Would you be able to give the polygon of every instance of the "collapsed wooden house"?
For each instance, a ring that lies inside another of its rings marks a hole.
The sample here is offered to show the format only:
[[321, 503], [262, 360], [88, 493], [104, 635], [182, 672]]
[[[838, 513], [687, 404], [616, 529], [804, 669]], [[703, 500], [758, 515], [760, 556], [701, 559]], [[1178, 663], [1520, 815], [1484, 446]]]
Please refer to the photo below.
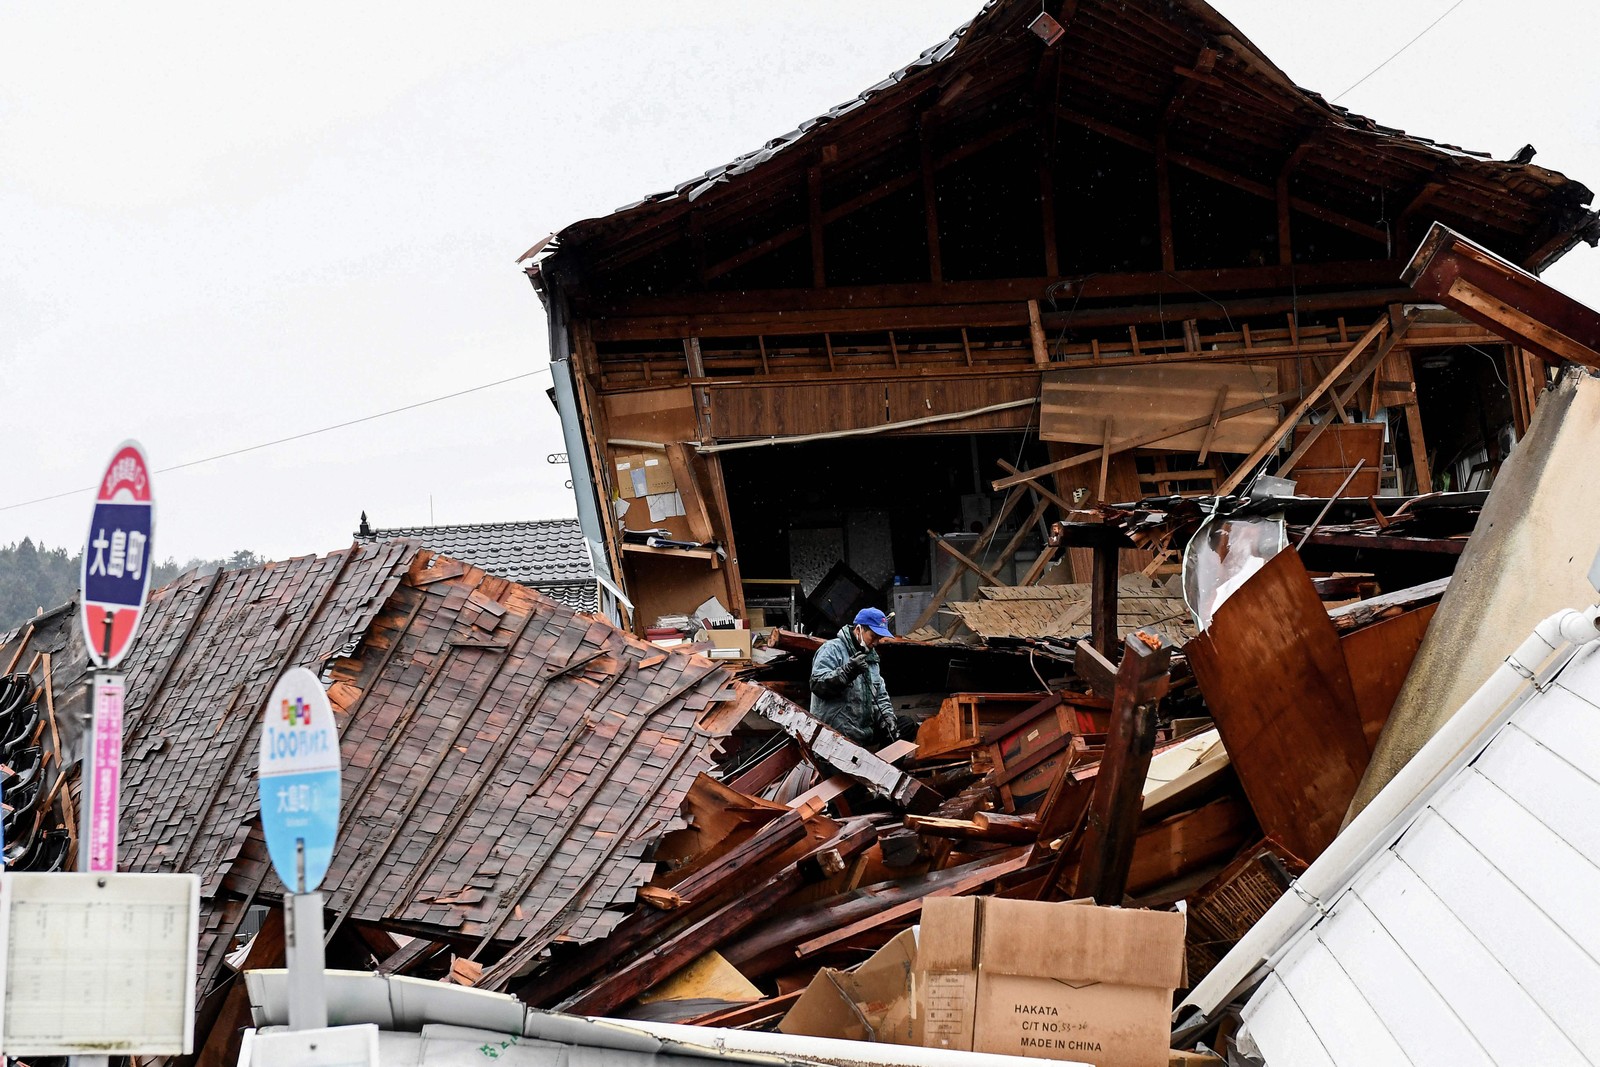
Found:
[[[1304, 496], [1486, 488], [1513, 438], [1523, 432], [1545, 377], [1545, 362], [1478, 323], [1420, 300], [1401, 267], [1437, 220], [1535, 273], [1600, 230], [1585, 186], [1526, 160], [1497, 160], [1385, 127], [1299, 87], [1203, 0], [1158, 4], [1079, 0], [1044, 5], [1064, 34], [1032, 32], [1041, 8], [1021, 0], [991, 0], [966, 26], [869, 90], [728, 164], [607, 216], [574, 223], [529, 251], [527, 271], [548, 311], [552, 360], [584, 527], [598, 560], [607, 608], [639, 631], [715, 596], [738, 616], [757, 606], [776, 622], [795, 583], [815, 599], [888, 598], [900, 578], [902, 623], [932, 621], [932, 600], [971, 599], [972, 587], [1089, 580], [1087, 552], [1053, 567], [1045, 521], [1075, 505], [1181, 492], [1231, 493], [1298, 424], [1297, 448], [1267, 472], [1297, 477]], [[1143, 550], [1123, 553], [1123, 571], [1152, 563]]]
[[[711, 765], [715, 738], [761, 694], [702, 657], [659, 649], [532, 590], [400, 540], [177, 581], [152, 595], [139, 642], [122, 666], [127, 678], [119, 865], [127, 871], [198, 873], [202, 877], [197, 1044], [217, 1035], [206, 1061], [218, 1063], [249, 1010], [239, 970], [283, 965], [282, 887], [267, 858], [255, 777], [264, 708], [276, 680], [290, 667], [306, 666], [324, 677], [339, 726], [345, 771], [338, 846], [328, 877], [328, 965], [471, 979], [514, 944], [535, 955], [556, 942], [605, 936], [656, 870], [648, 853], [655, 839], [679, 823], [679, 806], [698, 773]], [[35, 740], [49, 750], [47, 783], [67, 783], [80, 755], [88, 660], [72, 603], [0, 637], [0, 659], [49, 713]], [[51, 784], [37, 821], [72, 834], [74, 790]]]

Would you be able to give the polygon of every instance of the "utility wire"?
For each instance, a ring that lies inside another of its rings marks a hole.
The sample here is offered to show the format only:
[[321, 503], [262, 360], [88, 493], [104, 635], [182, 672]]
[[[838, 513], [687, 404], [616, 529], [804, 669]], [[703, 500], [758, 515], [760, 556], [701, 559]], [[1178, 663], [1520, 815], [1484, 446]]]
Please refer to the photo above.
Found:
[[[226, 452], [158, 469], [152, 473], [162, 474], [249, 453], [372, 421], [507, 384], [549, 372], [548, 367], [536, 370], [390, 409], [384, 411]], [[0, 506], [0, 512], [12, 510], [93, 491], [97, 486], [88, 486], [11, 504]]]
[[1395, 52], [1376, 67], [1332, 99], [1335, 103], [1381, 70], [1408, 49], [1467, 0], [1457, 0], [1453, 4]]

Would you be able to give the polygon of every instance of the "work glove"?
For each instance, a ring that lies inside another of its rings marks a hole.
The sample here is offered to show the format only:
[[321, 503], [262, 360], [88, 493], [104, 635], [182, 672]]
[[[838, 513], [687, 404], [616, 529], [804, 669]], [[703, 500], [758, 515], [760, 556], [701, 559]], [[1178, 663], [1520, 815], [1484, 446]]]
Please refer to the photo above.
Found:
[[854, 678], [866, 671], [868, 666], [868, 658], [866, 652], [857, 652], [851, 656], [846, 666], [847, 677]]

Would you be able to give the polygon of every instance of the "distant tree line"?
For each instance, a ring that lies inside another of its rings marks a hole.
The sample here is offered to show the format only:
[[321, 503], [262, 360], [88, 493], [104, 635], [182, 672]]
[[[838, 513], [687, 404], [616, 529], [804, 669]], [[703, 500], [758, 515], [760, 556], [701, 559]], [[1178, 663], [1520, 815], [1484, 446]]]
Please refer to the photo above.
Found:
[[[69, 554], [65, 548], [48, 549], [25, 537], [19, 542], [0, 547], [0, 633], [34, 616], [40, 610], [49, 610], [77, 596], [81, 565], [82, 550]], [[206, 560], [192, 558], [181, 565], [172, 557], [151, 567], [150, 589], [154, 590], [186, 572], [211, 573], [220, 568], [235, 569], [255, 566], [267, 561], [250, 551], [240, 549], [227, 558]]]

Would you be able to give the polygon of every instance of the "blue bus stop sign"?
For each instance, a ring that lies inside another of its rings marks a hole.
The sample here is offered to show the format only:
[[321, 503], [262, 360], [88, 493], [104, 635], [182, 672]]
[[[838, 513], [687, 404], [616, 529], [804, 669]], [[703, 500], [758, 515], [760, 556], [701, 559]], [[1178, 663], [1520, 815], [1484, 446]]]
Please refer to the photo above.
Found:
[[261, 820], [273, 868], [292, 893], [316, 891], [330, 864], [338, 828], [341, 787], [339, 739], [330, 704], [318, 677], [306, 668], [294, 668], [285, 673], [275, 687], [268, 704], [262, 729], [259, 774]]

